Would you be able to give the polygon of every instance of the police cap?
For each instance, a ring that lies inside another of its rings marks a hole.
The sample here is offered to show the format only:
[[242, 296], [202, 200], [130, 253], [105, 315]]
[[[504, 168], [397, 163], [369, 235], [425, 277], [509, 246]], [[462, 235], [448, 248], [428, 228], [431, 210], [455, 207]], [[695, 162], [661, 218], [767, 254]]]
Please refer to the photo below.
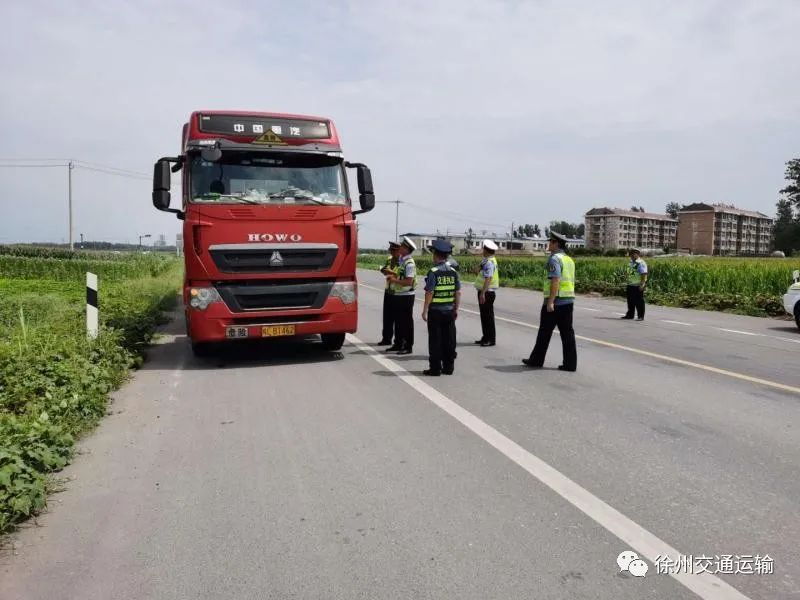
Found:
[[400, 247], [400, 244], [394, 241], [389, 241], [388, 243], [390, 251], [392, 249], [396, 249]]
[[453, 250], [453, 245], [445, 240], [436, 239], [431, 243], [430, 249], [441, 254], [451, 254]]
[[567, 237], [557, 232], [551, 230], [550, 232], [549, 239], [552, 241], [556, 241], [562, 244], [567, 244]]
[[413, 241], [407, 236], [403, 236], [402, 240], [401, 245], [407, 247], [411, 252], [416, 251], [417, 247]]
[[491, 251], [497, 251], [498, 249], [498, 245], [493, 241], [489, 239], [484, 239], [481, 246]]

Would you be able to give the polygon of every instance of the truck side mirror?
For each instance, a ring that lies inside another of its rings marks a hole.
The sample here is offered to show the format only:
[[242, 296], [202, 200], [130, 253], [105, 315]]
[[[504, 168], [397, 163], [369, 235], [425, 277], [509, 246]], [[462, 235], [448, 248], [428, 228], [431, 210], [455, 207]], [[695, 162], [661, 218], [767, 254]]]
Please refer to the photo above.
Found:
[[155, 208], [162, 211], [175, 213], [179, 219], [183, 219], [184, 215], [183, 211], [170, 208], [171, 198], [170, 190], [171, 184], [171, 172], [173, 169], [170, 164], [173, 162], [177, 163], [175, 171], [179, 169], [182, 163], [181, 158], [161, 158], [154, 164], [152, 201]]
[[375, 205], [375, 199], [371, 173], [368, 167], [361, 163], [352, 163], [346, 162], [345, 166], [349, 168], [357, 168], [357, 181], [359, 192], [359, 200], [361, 209], [352, 213], [359, 214], [371, 211]]
[[163, 211], [169, 210], [171, 200], [170, 188], [171, 186], [171, 168], [168, 161], [161, 159], [154, 164], [152, 201], [156, 209]]

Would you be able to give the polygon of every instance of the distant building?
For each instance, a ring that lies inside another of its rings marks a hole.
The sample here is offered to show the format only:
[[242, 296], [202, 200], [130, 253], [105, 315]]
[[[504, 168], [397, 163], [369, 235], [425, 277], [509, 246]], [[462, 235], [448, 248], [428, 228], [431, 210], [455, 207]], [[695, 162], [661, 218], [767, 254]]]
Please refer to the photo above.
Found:
[[[498, 245], [498, 254], [533, 254], [546, 252], [548, 244], [548, 237], [528, 237], [512, 238], [507, 235], [501, 236], [485, 234], [475, 234], [469, 237], [464, 234], [415, 233], [406, 233], [401, 235], [409, 237], [416, 245], [419, 250], [423, 252], [437, 239], [444, 239], [453, 244], [455, 254], [467, 252], [480, 255], [483, 239], [490, 239]], [[567, 249], [584, 248], [586, 241], [582, 238], [568, 238]]]
[[675, 248], [677, 243], [678, 220], [667, 215], [603, 207], [590, 209], [585, 215], [585, 245], [586, 249], [607, 250], [615, 250], [635, 247], [645, 251], [661, 250], [666, 247]]
[[729, 205], [696, 203], [684, 207], [679, 213], [679, 224], [677, 246], [679, 251], [705, 255], [768, 255], [771, 251], [774, 220], [762, 213], [738, 209]]

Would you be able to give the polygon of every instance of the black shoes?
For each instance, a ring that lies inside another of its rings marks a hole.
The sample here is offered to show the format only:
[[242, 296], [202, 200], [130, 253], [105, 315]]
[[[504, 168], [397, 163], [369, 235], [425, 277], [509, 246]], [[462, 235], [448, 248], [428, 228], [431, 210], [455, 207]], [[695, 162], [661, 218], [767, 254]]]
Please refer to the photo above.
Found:
[[443, 369], [442, 372], [445, 375], [453, 375], [454, 371], [454, 369], [450, 368], [452, 369]]
[[640, 321], [644, 321], [644, 317], [639, 317], [635, 320]]
[[428, 376], [440, 376], [442, 372], [430, 369], [426, 369], [423, 371], [423, 375]]
[[494, 346], [497, 344], [493, 341], [485, 341], [480, 344], [481, 347], [489, 347]]
[[486, 340], [481, 339], [479, 340], [475, 340], [474, 343], [476, 345], [483, 345], [485, 341]]
[[543, 365], [538, 364], [534, 363], [531, 359], [527, 358], [526, 359], [522, 359], [522, 363], [531, 368], [541, 368]]
[[631, 320], [635, 317], [631, 316], [628, 316], [627, 315], [620, 317], [620, 319], [625, 320]]
[[568, 368], [564, 365], [559, 365], [558, 368], [558, 370], [570, 372], [575, 372], [576, 370], [576, 368]]
[[398, 352], [402, 350], [402, 348], [401, 346], [393, 345], [392, 346], [386, 349], [385, 352]]
[[391, 340], [382, 339], [376, 344], [379, 346], [388, 346], [392, 345], [392, 344]]
[[408, 355], [412, 354], [412, 349], [410, 348], [404, 348], [398, 351], [398, 355]]

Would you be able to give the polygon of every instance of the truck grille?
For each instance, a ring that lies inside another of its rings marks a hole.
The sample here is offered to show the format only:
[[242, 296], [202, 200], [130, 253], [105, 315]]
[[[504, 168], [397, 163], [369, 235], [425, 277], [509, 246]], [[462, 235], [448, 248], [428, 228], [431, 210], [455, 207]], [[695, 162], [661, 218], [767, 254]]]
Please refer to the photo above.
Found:
[[324, 271], [331, 269], [339, 247], [335, 244], [279, 244], [237, 244], [210, 246], [209, 252], [218, 270], [223, 273], [289, 273]]
[[285, 284], [283, 283], [262, 284], [256, 283], [232, 284], [218, 284], [217, 289], [225, 303], [232, 312], [239, 312], [306, 308], [317, 309], [322, 307], [327, 299], [333, 285], [330, 281]]

